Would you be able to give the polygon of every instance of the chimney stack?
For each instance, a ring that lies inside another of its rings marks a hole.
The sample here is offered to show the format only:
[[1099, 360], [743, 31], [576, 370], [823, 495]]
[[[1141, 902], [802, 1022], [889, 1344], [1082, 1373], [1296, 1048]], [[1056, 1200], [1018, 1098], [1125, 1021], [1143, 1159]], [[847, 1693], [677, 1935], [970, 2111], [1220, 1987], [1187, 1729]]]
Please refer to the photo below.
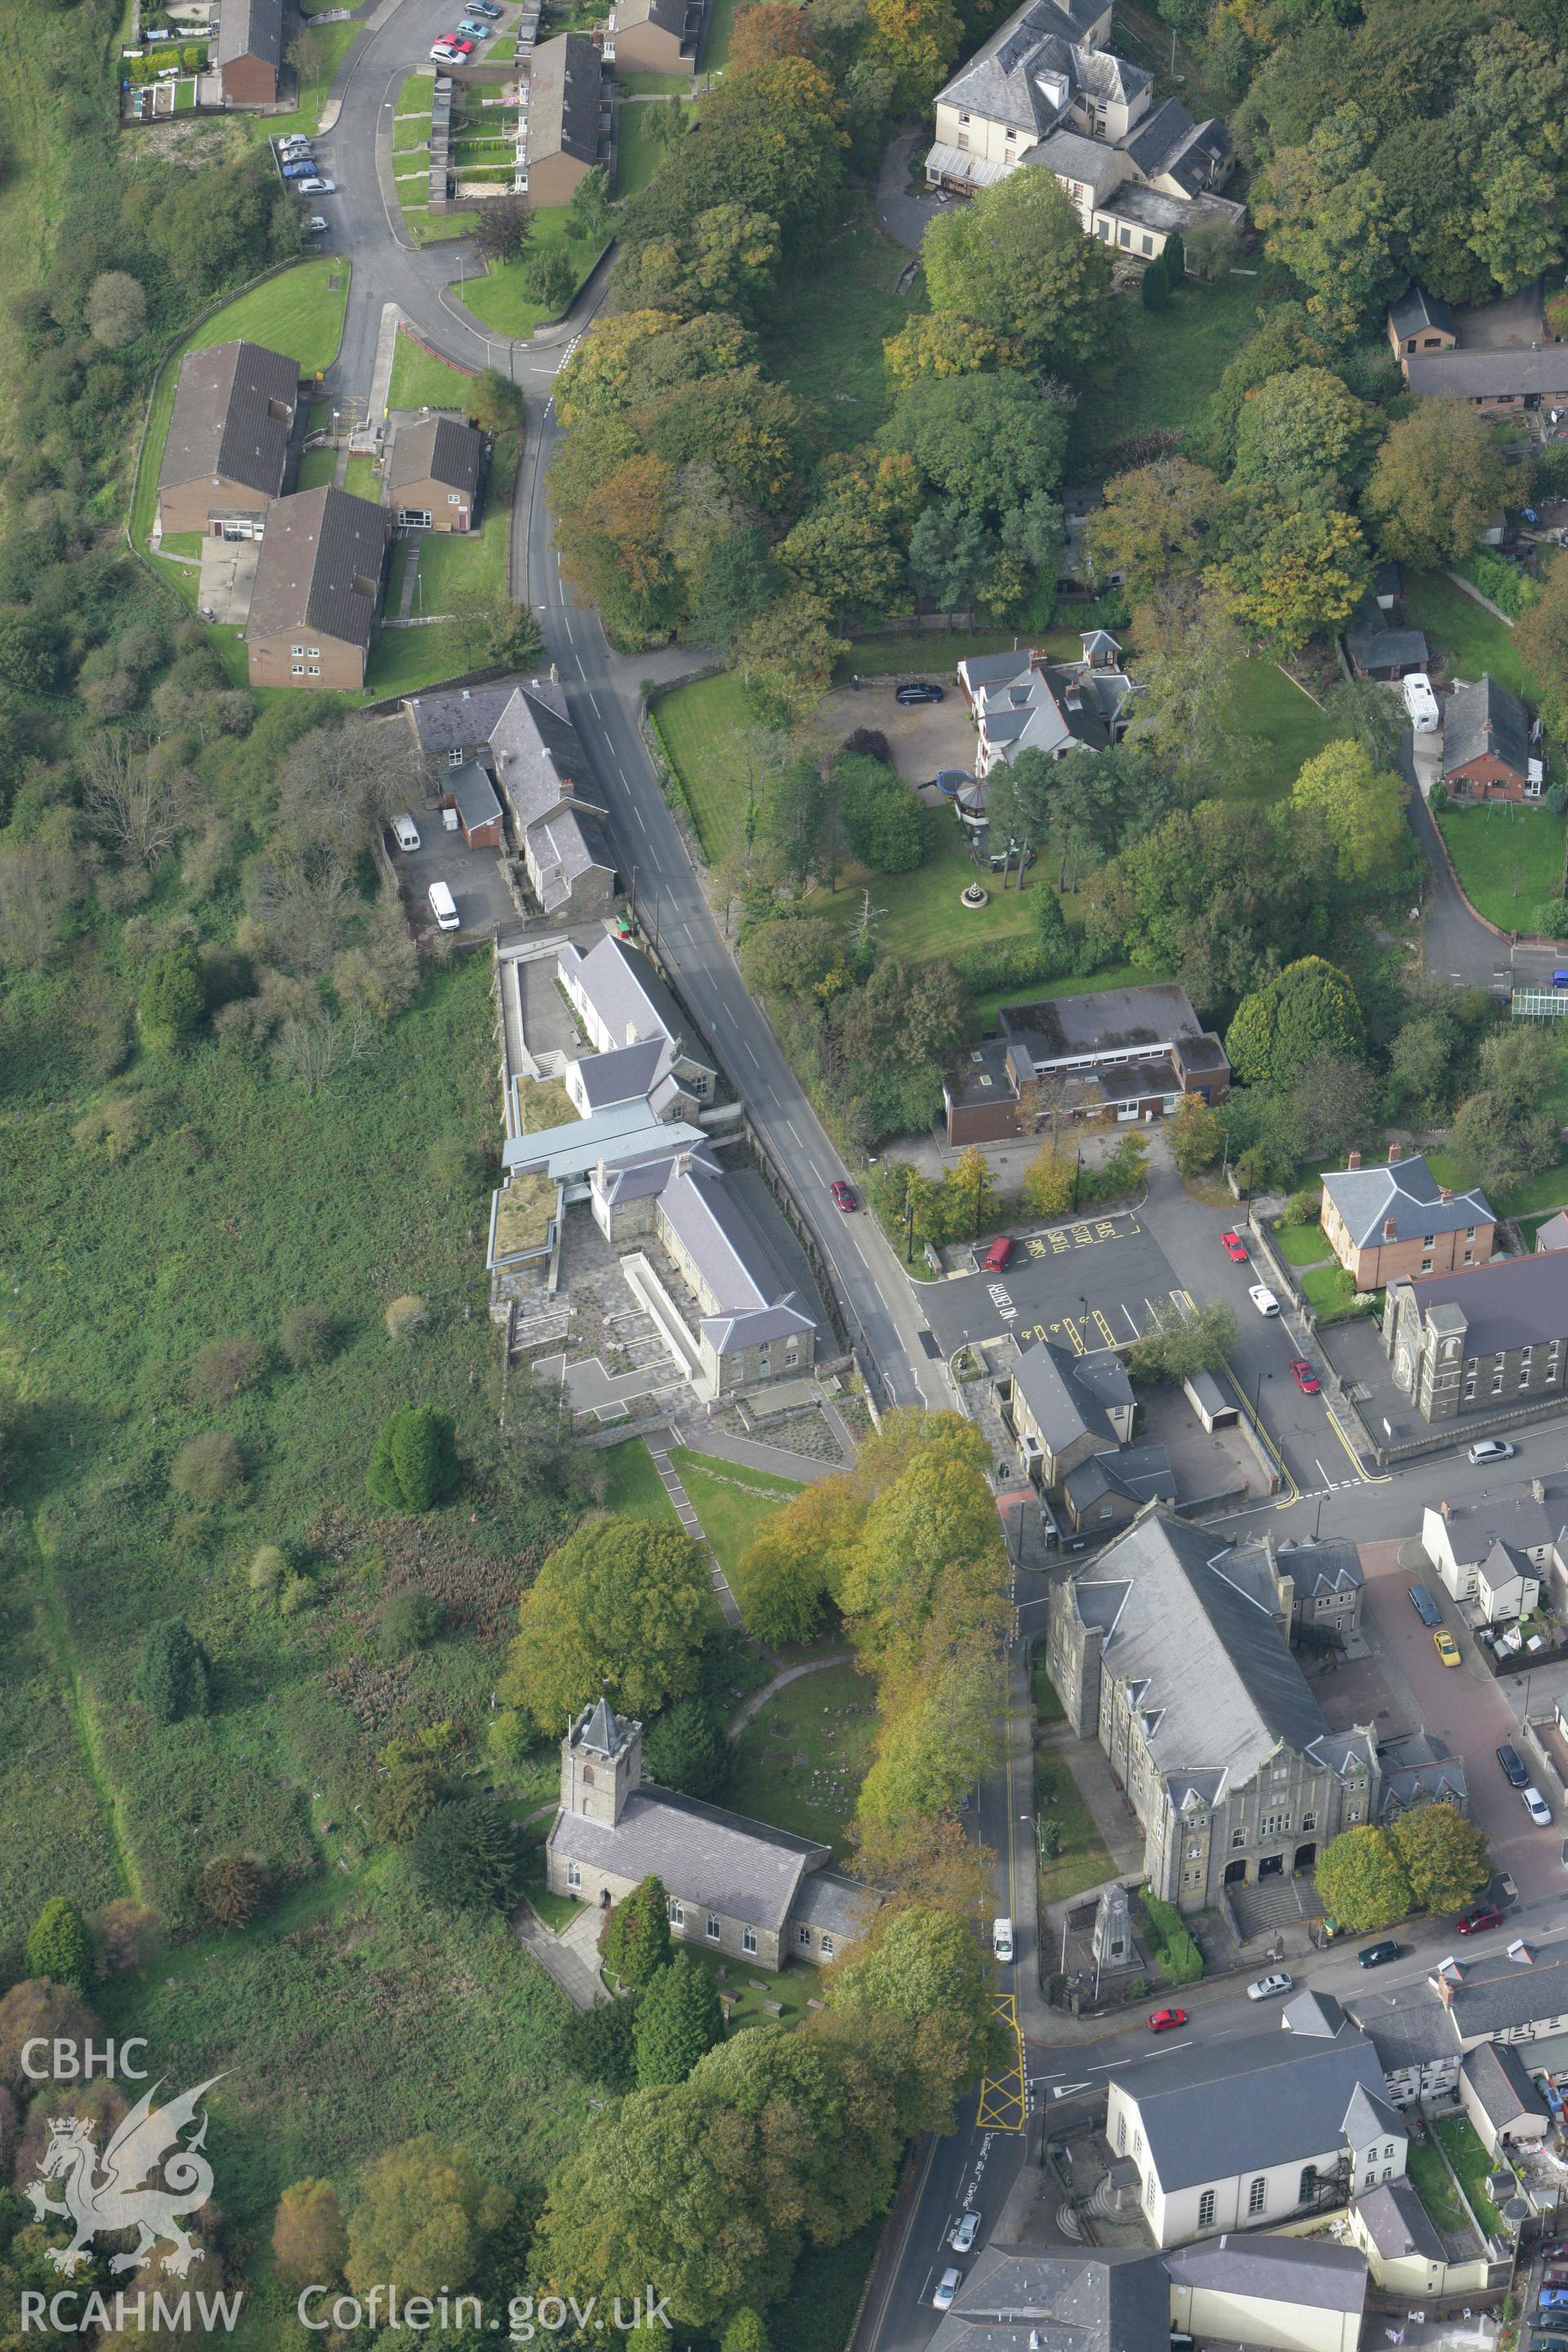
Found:
[[1351, 1171], [1358, 1170], [1363, 1166], [1362, 1154], [1359, 1149], [1354, 1149], [1350, 1150], [1347, 1156], [1347, 1169]]
[[1538, 1503], [1543, 1504], [1545, 1500], [1545, 1488], [1543, 1481], [1538, 1476], [1531, 1480], [1531, 1497]]
[[1454, 1195], [1451, 1188], [1447, 1186], [1441, 1186], [1439, 1195], [1441, 1203], [1445, 1205], [1451, 1204]]
[[1392, 1244], [1397, 1238], [1397, 1221], [1393, 1215], [1384, 1219], [1383, 1228], [1383, 1239], [1385, 1244]]
[[1451, 1517], [1451, 1503], [1445, 1497], [1440, 1504], [1441, 1515], [1447, 1522]]
[[1401, 1156], [1401, 1148], [1397, 1141], [1390, 1144], [1388, 1148], [1387, 1160], [1389, 1165], [1394, 1166], [1399, 1163]]

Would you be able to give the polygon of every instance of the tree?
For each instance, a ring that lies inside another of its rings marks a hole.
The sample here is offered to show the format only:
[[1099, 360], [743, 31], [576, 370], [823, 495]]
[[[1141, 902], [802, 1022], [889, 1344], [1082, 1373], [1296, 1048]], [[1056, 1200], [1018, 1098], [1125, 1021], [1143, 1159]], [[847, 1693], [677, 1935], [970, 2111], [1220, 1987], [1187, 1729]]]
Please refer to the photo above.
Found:
[[[1550, 572], [1539, 598], [1521, 614], [1513, 635], [1519, 656], [1539, 685], [1542, 709], [1550, 727], [1558, 731], [1568, 725], [1568, 568], [1559, 563]], [[1447, 403], [1429, 404], [1445, 407]]]
[[1310, 830], [1332, 847], [1339, 879], [1352, 888], [1363, 889], [1378, 883], [1386, 886], [1402, 861], [1407, 840], [1404, 812], [1405, 786], [1396, 773], [1377, 770], [1371, 751], [1361, 741], [1335, 740], [1302, 766], [1292, 787], [1291, 808]]
[[1375, 145], [1375, 127], [1363, 108], [1352, 100], [1320, 122], [1304, 146], [1284, 146], [1273, 157], [1262, 179], [1253, 213], [1270, 257], [1282, 262], [1308, 290], [1307, 311], [1334, 334], [1351, 337], [1398, 281], [1389, 241], [1389, 210], [1385, 192], [1370, 163]]
[[1338, 1158], [1373, 1125], [1379, 1103], [1379, 1087], [1374, 1074], [1358, 1055], [1323, 1052], [1310, 1056], [1297, 1066], [1271, 1106], [1270, 1129], [1279, 1136], [1288, 1155], [1295, 1159]]
[[366, 1492], [384, 1507], [416, 1516], [426, 1512], [454, 1494], [460, 1475], [452, 1419], [427, 1406], [403, 1408], [384, 1424], [374, 1446], [366, 1478]]
[[951, 2130], [954, 2100], [992, 2062], [996, 2045], [991, 1970], [967, 1920], [952, 1911], [912, 1904], [879, 1914], [842, 1964], [829, 1995], [830, 2011], [843, 2016], [872, 2011], [896, 2020], [910, 2035], [911, 2053], [921, 2078], [927, 2129]]
[[707, 1705], [696, 1698], [680, 1701], [659, 1716], [648, 1729], [644, 1748], [645, 1765], [651, 1778], [700, 1799], [713, 1799], [719, 1794], [727, 1773], [729, 1758], [726, 1742]]
[[384, 1596], [379, 1612], [379, 1644], [384, 1657], [394, 1662], [427, 1646], [440, 1634], [444, 1614], [441, 1604], [434, 1596], [416, 1587], [403, 1586]]
[[60, 632], [55, 623], [20, 604], [0, 604], [0, 684], [21, 695], [48, 694], [58, 681], [62, 655]]
[[190, 1716], [205, 1716], [210, 1710], [210, 1666], [205, 1651], [182, 1616], [154, 1622], [144, 1635], [134, 1683], [134, 1695], [157, 1722], [168, 1724]]
[[170, 1051], [189, 1042], [206, 1015], [206, 993], [201, 966], [195, 945], [187, 943], [171, 950], [155, 960], [138, 998], [138, 1019], [143, 1040], [150, 1046]]
[[1085, 544], [1100, 573], [1123, 572], [1131, 593], [1142, 596], [1162, 580], [1195, 572], [1213, 553], [1214, 530], [1226, 500], [1223, 487], [1213, 472], [1181, 455], [1173, 455], [1109, 480], [1102, 500], [1083, 527]]
[[1028, 362], [1078, 375], [1100, 356], [1110, 329], [1110, 257], [1101, 241], [1084, 236], [1077, 210], [1051, 172], [1018, 171], [931, 223], [921, 252], [932, 310], [958, 313], [1017, 344]]
[[556, 246], [535, 253], [528, 266], [527, 278], [529, 293], [552, 316], [560, 314], [567, 306], [577, 281], [577, 269], [567, 251]]
[[931, 1624], [962, 1629], [965, 1642], [994, 1636], [1002, 1626], [1007, 1568], [993, 1496], [984, 1475], [964, 1463], [927, 1454], [917, 1459], [874, 1503], [842, 1582], [839, 1600], [857, 1645], [879, 1675], [923, 1672], [925, 1637]]
[[1358, 488], [1382, 426], [1378, 412], [1352, 394], [1339, 376], [1325, 368], [1308, 366], [1282, 373], [1267, 380], [1242, 409], [1236, 436], [1236, 476], [1244, 481], [1262, 485], [1285, 496], [1300, 495], [1331, 480], [1342, 490]]
[[907, 454], [930, 485], [994, 523], [1037, 492], [1053, 490], [1059, 481], [1068, 423], [1063, 408], [1044, 399], [1017, 373], [921, 374], [898, 398], [879, 438], [884, 449]]
[[871, 29], [869, 57], [886, 66], [890, 79], [890, 92], [896, 111], [913, 113], [923, 111], [947, 76], [958, 54], [962, 38], [961, 18], [952, 0], [868, 0]]
[[586, 2011], [574, 2011], [565, 2021], [562, 2035], [562, 2047], [568, 2064], [584, 2079], [619, 2096], [636, 2088], [636, 2019], [640, 1995], [634, 1990], [597, 2003]]
[[1384, 1928], [1407, 1916], [1413, 1894], [1407, 1874], [1388, 1835], [1369, 1823], [1342, 1831], [1327, 1847], [1317, 1865], [1317, 1890], [1328, 1912], [1341, 1927], [1357, 1933]]
[[996, 1185], [988, 1161], [979, 1146], [969, 1146], [947, 1171], [943, 1181], [963, 1205], [964, 1219], [975, 1239], [994, 1211], [997, 1197]]
[[161, 1923], [155, 1911], [130, 1897], [115, 1897], [93, 1916], [90, 1925], [98, 1951], [99, 1972], [106, 1978], [131, 1973], [144, 1975], [163, 1942]]
[[207, 1431], [187, 1441], [175, 1454], [169, 1475], [172, 1490], [202, 1508], [212, 1508], [237, 1498], [245, 1483], [245, 1458], [237, 1440], [226, 1432]]
[[1168, 307], [1171, 299], [1171, 281], [1162, 255], [1154, 257], [1145, 267], [1139, 289], [1142, 308], [1152, 311], [1161, 310]]
[[533, 218], [526, 195], [509, 190], [477, 207], [471, 218], [471, 233], [478, 249], [494, 261], [504, 263], [521, 258], [532, 244]]
[[492, 367], [486, 367], [471, 381], [468, 406], [479, 429], [491, 435], [520, 429], [523, 422], [524, 407], [522, 389]]
[[1389, 1826], [1388, 1836], [1407, 1876], [1414, 1902], [1434, 1913], [1460, 1910], [1478, 1897], [1490, 1875], [1490, 1861], [1485, 1832], [1448, 1802], [1422, 1805], [1398, 1815]]
[[729, 2322], [721, 2339], [720, 2352], [771, 2352], [770, 2341], [765, 2326], [760, 2315], [750, 2306], [742, 2306]]
[[13, 1984], [0, 1999], [0, 2089], [31, 2097], [37, 2086], [24, 2068], [24, 2053], [33, 2041], [67, 2043], [73, 2047], [78, 2074], [84, 2080], [85, 2050], [95, 2038], [101, 2040], [100, 2021], [95, 2012], [67, 1987], [51, 1979], [26, 1979]]
[[199, 1871], [195, 1888], [198, 1906], [214, 1923], [226, 1932], [247, 1926], [259, 1908], [267, 1890], [267, 1873], [258, 1856], [230, 1848], [211, 1858]]
[[524, 1708], [542, 1730], [557, 1734], [602, 1687], [617, 1707], [645, 1719], [671, 1699], [688, 1696], [698, 1687], [698, 1659], [711, 1606], [707, 1564], [697, 1544], [675, 1528], [604, 1516], [588, 1521], [546, 1559], [519, 1607], [520, 1633], [510, 1652], [500, 1692], [508, 1703]]
[[889, 380], [900, 393], [925, 376], [948, 377], [1017, 365], [1023, 357], [1020, 347], [974, 320], [950, 310], [918, 314], [882, 346]]
[[868, 1499], [854, 1482], [835, 1478], [810, 1484], [775, 1512], [742, 1557], [735, 1572], [735, 1591], [748, 1625], [762, 1639], [772, 1643], [808, 1641], [819, 1631], [825, 1604], [841, 1587], [864, 1524]]
[[1155, 1310], [1155, 1328], [1135, 1342], [1129, 1355], [1129, 1369], [1134, 1378], [1178, 1384], [1203, 1372], [1212, 1372], [1224, 1368], [1236, 1348], [1239, 1334], [1234, 1313], [1222, 1300], [1210, 1300], [1184, 1314], [1174, 1307]]
[[574, 191], [566, 210], [569, 235], [587, 245], [598, 246], [604, 242], [610, 211], [607, 165], [597, 165], [585, 173]]
[[1412, 414], [1395, 422], [1379, 451], [1363, 502], [1384, 553], [1422, 571], [1437, 570], [1468, 555], [1504, 499], [1510, 467], [1489, 426], [1468, 403], [1456, 399], [1419, 400]]
[[639, 2087], [683, 2082], [702, 2055], [724, 2037], [724, 2020], [715, 1979], [690, 1954], [681, 1953], [649, 1979], [637, 2007], [635, 2033], [637, 2081]]
[[770, 63], [780, 56], [809, 54], [810, 44], [805, 16], [792, 0], [753, 0], [738, 9], [732, 24], [727, 65], [731, 73], [749, 71]]
[[647, 1987], [671, 1963], [673, 1948], [668, 1922], [668, 1895], [661, 1879], [653, 1874], [644, 1877], [620, 1903], [611, 1906], [599, 1933], [599, 1948], [605, 1966], [619, 1981], [640, 1989]]
[[279, 1330], [279, 1347], [288, 1364], [295, 1370], [316, 1368], [331, 1360], [336, 1352], [342, 1337], [340, 1321], [329, 1309], [300, 1303], [287, 1310]]
[[1294, 502], [1274, 496], [1260, 496], [1255, 503], [1232, 509], [1234, 550], [1214, 575], [1216, 590], [1228, 611], [1287, 650], [1295, 650], [1312, 635], [1342, 626], [1359, 604], [1370, 583], [1370, 562], [1362, 532], [1354, 518], [1317, 497]]
[[1048, 1219], [1062, 1216], [1073, 1206], [1079, 1171], [1076, 1156], [1060, 1149], [1053, 1140], [1043, 1144], [1026, 1170], [1020, 1189], [1024, 1205], [1030, 1215]]
[[[699, 640], [728, 650], [744, 629], [781, 596], [787, 583], [763, 532], [755, 525], [746, 525], [721, 539], [715, 545], [703, 570], [692, 609], [692, 633]], [[776, 5], [793, 6], [793, 0], [776, 0]]]
[[405, 2297], [435, 2295], [464, 2286], [472, 2277], [486, 2241], [510, 2220], [514, 2200], [508, 2193], [485, 2182], [467, 2153], [425, 2134], [388, 2151], [369, 2170], [348, 2231], [347, 2278], [357, 2294], [394, 2284]]
[[[921, 504], [921, 475], [912, 458], [903, 450], [882, 455], [866, 449], [829, 457], [824, 463], [816, 499], [779, 547], [780, 560], [802, 593], [814, 599], [818, 614], [837, 613], [874, 619], [886, 612], [903, 583], [907, 541]], [[742, 660], [749, 664], [754, 658], [750, 637], [742, 643]], [[777, 625], [781, 606], [756, 626]]]
[[841, 752], [834, 764], [833, 782], [845, 836], [856, 856], [877, 873], [900, 873], [915, 870], [924, 860], [931, 842], [926, 809], [910, 786], [882, 761]]
[[737, 654], [749, 697], [763, 719], [781, 725], [797, 724], [808, 715], [826, 690], [840, 645], [828, 625], [827, 608], [815, 593], [805, 592], [782, 598], [738, 632]]
[[445, 1909], [505, 1908], [515, 1899], [520, 1867], [512, 1827], [505, 1814], [488, 1799], [475, 1798], [440, 1803], [425, 1819], [412, 1843], [411, 1858], [416, 1881], [426, 1896]]
[[1485, 1183], [1497, 1192], [1504, 1192], [1551, 1165], [1559, 1149], [1556, 1117], [1546, 1109], [1521, 1110], [1492, 1089], [1480, 1089], [1461, 1101], [1449, 1131], [1449, 1147], [1469, 1181]]
[[337, 2194], [330, 2180], [310, 2177], [285, 2189], [278, 2203], [271, 2236], [272, 2251], [279, 2273], [290, 2286], [298, 2288], [313, 2283], [332, 2285], [342, 2276], [348, 2251], [348, 2238]]
[[1198, 1093], [1184, 1094], [1172, 1118], [1166, 1121], [1165, 1137], [1174, 1165], [1184, 1177], [1195, 1176], [1214, 1165], [1222, 1156], [1226, 1134], [1221, 1118]]
[[68, 1899], [58, 1895], [46, 1902], [26, 1938], [26, 1965], [28, 1978], [47, 1979], [84, 1996], [94, 1975], [95, 1954], [92, 1938], [80, 1912]]
[[145, 291], [139, 278], [121, 271], [110, 271], [96, 278], [87, 300], [89, 330], [95, 341], [111, 349], [121, 348], [137, 341], [145, 328], [147, 309]]
[[1226, 1053], [1235, 1074], [1249, 1084], [1283, 1085], [1304, 1062], [1324, 1053], [1361, 1054], [1363, 1044], [1363, 1024], [1353, 989], [1347, 975], [1318, 956], [1309, 956], [1290, 964], [1239, 1004], [1226, 1037]]

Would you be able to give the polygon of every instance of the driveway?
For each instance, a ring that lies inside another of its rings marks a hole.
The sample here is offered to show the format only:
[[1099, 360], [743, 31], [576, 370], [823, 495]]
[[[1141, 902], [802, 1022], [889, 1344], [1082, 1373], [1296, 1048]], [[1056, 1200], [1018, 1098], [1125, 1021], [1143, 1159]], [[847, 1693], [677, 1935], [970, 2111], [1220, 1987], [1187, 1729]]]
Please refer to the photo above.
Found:
[[1461, 897], [1449, 872], [1436, 823], [1420, 789], [1412, 752], [1412, 737], [1407, 731], [1399, 754], [1399, 766], [1411, 786], [1406, 803], [1410, 822], [1427, 869], [1424, 927], [1426, 967], [1431, 977], [1456, 986], [1478, 986], [1506, 996], [1511, 987], [1510, 942], [1497, 937], [1477, 918]]
[[1463, 1662], [1458, 1670], [1443, 1667], [1430, 1632], [1420, 1621], [1407, 1598], [1412, 1576], [1399, 1566], [1400, 1544], [1389, 1541], [1362, 1547], [1365, 1582], [1363, 1627], [1394, 1688], [1408, 1687], [1412, 1721], [1441, 1738], [1466, 1764], [1472, 1817], [1487, 1832], [1496, 1867], [1510, 1871], [1524, 1906], [1563, 1891], [1559, 1846], [1566, 1824], [1535, 1828], [1496, 1762], [1496, 1748], [1517, 1738], [1517, 1722], [1502, 1688], [1481, 1663], [1459, 1612], [1434, 1575], [1423, 1580], [1461, 1648]]
[[429, 886], [439, 879], [451, 889], [459, 918], [458, 943], [472, 944], [500, 930], [517, 929], [521, 919], [501, 870], [500, 853], [494, 849], [468, 849], [460, 832], [446, 833], [439, 811], [421, 808], [415, 817], [421, 837], [421, 850], [409, 855], [394, 852], [399, 880], [417, 929], [423, 936], [437, 929], [428, 898]]
[[[928, 785], [943, 768], [958, 768], [973, 773], [977, 749], [977, 732], [962, 691], [952, 682], [950, 670], [919, 666], [931, 661], [932, 648], [923, 638], [910, 638], [910, 667], [896, 675], [864, 678], [859, 688], [841, 687], [827, 697], [815, 722], [818, 732], [837, 744], [857, 728], [876, 729], [887, 738], [892, 764], [900, 777], [917, 786]], [[928, 679], [945, 686], [945, 699], [938, 704], [902, 706], [896, 699], [896, 688], [903, 677]]]
[[885, 152], [880, 167], [875, 200], [878, 223], [888, 236], [918, 255], [929, 222], [946, 208], [936, 197], [913, 197], [907, 192], [911, 174], [929, 143], [929, 131], [919, 128], [899, 133]]
[[1527, 348], [1542, 340], [1542, 284], [1539, 278], [1513, 295], [1489, 305], [1454, 312], [1460, 350]]

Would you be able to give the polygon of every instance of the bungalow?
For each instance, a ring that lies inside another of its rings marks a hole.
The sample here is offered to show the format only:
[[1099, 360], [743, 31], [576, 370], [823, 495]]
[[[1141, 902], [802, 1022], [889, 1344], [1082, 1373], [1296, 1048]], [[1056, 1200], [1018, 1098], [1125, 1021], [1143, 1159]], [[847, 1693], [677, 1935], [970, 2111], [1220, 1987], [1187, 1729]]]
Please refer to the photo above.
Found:
[[1510, 689], [1485, 675], [1477, 683], [1458, 683], [1445, 703], [1444, 719], [1443, 781], [1455, 799], [1538, 799], [1544, 789], [1542, 762], [1531, 761], [1531, 723], [1527, 705]]
[[386, 476], [389, 505], [400, 528], [464, 533], [473, 527], [483, 445], [478, 430], [462, 420], [443, 414], [400, 425], [395, 435]]
[[181, 362], [173, 409], [159, 470], [157, 518], [158, 533], [197, 532], [234, 540], [261, 538], [268, 506], [282, 491], [300, 399], [300, 371], [295, 359], [241, 339], [187, 353]]
[[250, 685], [325, 690], [358, 690], [364, 685], [370, 645], [380, 604], [391, 526], [384, 509], [329, 485], [279, 499], [270, 508], [255, 574], [246, 638]]
[[1492, 1253], [1496, 1215], [1479, 1189], [1458, 1194], [1439, 1183], [1420, 1154], [1404, 1160], [1399, 1144], [1390, 1145], [1387, 1164], [1363, 1169], [1360, 1151], [1351, 1151], [1345, 1170], [1324, 1173], [1321, 1205], [1321, 1226], [1334, 1255], [1364, 1294], [1395, 1279], [1487, 1264]]
[[1568, 405], [1568, 347], [1548, 343], [1539, 348], [1521, 347], [1443, 352], [1401, 358], [1407, 390], [1419, 397], [1451, 396], [1468, 402], [1486, 421], [1510, 418], [1546, 407]]

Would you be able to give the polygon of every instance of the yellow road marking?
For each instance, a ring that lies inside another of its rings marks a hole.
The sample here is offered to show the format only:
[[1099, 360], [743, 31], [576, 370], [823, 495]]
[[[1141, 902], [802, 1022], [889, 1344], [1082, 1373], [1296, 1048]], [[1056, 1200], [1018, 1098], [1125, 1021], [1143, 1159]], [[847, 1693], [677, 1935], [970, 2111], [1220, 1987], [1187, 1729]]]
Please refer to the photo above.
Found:
[[1325, 1402], [1325, 1413], [1342, 1444], [1351, 1458], [1359, 1477], [1364, 1483], [1390, 1483], [1393, 1474], [1388, 1472], [1380, 1476], [1374, 1476], [1367, 1471], [1361, 1457], [1352, 1443], [1332, 1408]]
[[994, 2013], [1011, 2032], [1016, 2063], [1000, 2076], [984, 2079], [981, 2082], [976, 2121], [980, 2126], [1005, 2131], [1024, 2131], [1026, 2119], [1025, 2064], [1023, 2042], [1015, 1997], [1011, 1994], [1000, 1994], [995, 1999]]

